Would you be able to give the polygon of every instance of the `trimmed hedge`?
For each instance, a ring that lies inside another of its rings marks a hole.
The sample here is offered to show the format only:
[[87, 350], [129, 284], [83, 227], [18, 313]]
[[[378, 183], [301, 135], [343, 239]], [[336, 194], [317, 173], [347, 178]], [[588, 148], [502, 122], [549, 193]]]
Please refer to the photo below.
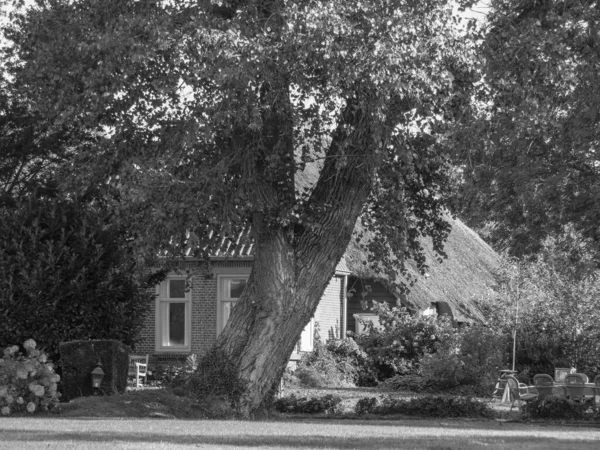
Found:
[[106, 395], [124, 393], [127, 387], [127, 378], [130, 348], [116, 340], [89, 340], [85, 341], [74, 341], [59, 343], [62, 369], [62, 387], [63, 399], [68, 400], [82, 396], [88, 396], [94, 393], [91, 383], [91, 373], [100, 360], [105, 373], [99, 393]]

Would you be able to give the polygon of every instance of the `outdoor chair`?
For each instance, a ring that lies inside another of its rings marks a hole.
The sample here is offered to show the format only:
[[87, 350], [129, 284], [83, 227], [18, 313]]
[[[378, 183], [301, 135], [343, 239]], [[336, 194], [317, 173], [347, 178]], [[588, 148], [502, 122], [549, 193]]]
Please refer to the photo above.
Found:
[[589, 383], [589, 380], [587, 375], [583, 373], [575, 373], [575, 375], [579, 375], [583, 378], [584, 382], [585, 383]]
[[537, 394], [529, 393], [527, 386], [523, 383], [519, 382], [517, 378], [511, 374], [506, 377], [509, 389], [512, 402], [510, 407], [509, 416], [516, 401], [522, 402], [526, 402], [530, 401], [534, 399], [538, 396]]
[[600, 375], [596, 375], [596, 376], [593, 381], [594, 383], [594, 389], [593, 387], [594, 395], [594, 403], [597, 408], [600, 406]]
[[135, 376], [135, 387], [141, 387], [142, 385], [139, 378], [144, 378], [144, 380], [147, 380], [147, 375], [149, 355], [140, 355], [131, 354], [129, 357], [129, 365], [128, 376]]
[[569, 374], [565, 376], [565, 385], [576, 384], [584, 384], [588, 382], [588, 378], [585, 374], [577, 373], [572, 373], [574, 374]]
[[545, 374], [538, 374], [533, 377], [533, 382], [538, 394], [538, 396], [543, 397], [548, 397], [554, 395], [556, 395], [553, 390], [554, 386], [554, 380], [551, 375]]
[[568, 374], [565, 378], [565, 388], [567, 396], [571, 400], [580, 402], [586, 400], [584, 389], [587, 378], [587, 376], [577, 373], [572, 374]]

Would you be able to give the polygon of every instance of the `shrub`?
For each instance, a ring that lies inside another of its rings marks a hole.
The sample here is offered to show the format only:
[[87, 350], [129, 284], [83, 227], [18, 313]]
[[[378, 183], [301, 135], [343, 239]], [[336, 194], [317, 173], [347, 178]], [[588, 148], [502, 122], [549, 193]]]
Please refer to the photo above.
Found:
[[105, 395], [124, 393], [127, 387], [128, 368], [130, 348], [117, 340], [87, 340], [83, 341], [62, 342], [59, 347], [62, 371], [62, 392], [67, 401], [77, 397], [93, 395], [94, 391], [91, 385], [90, 372], [95, 368], [97, 363], [101, 363], [105, 374], [98, 392]]
[[420, 374], [411, 374], [407, 375], [397, 375], [391, 378], [389, 378], [380, 383], [380, 386], [384, 389], [402, 391], [421, 392], [428, 389], [428, 384]]
[[369, 398], [362, 398], [358, 400], [355, 406], [355, 413], [358, 415], [370, 414], [374, 411], [378, 403], [377, 397], [371, 397]]
[[358, 344], [372, 360], [377, 372], [377, 378], [381, 381], [399, 374], [403, 375], [418, 372], [421, 358], [426, 354], [433, 353], [437, 342], [444, 339], [452, 327], [449, 319], [444, 316], [437, 318], [433, 317], [411, 316], [405, 308], [395, 307], [391, 308], [385, 303], [374, 302], [371, 310], [377, 313], [382, 329], [375, 328], [370, 321], [364, 322], [365, 328], [365, 333], [357, 335], [356, 339]]
[[437, 396], [435, 397], [427, 397], [413, 398], [408, 400], [402, 399], [396, 399], [389, 397], [384, 398], [382, 404], [374, 408], [373, 412], [377, 414], [402, 414], [414, 416], [454, 418], [462, 417], [469, 418], [495, 418], [495, 412], [486, 404], [480, 401], [467, 397], [445, 397]]
[[303, 355], [294, 374], [303, 386], [310, 387], [344, 387], [357, 385], [363, 385], [374, 378], [371, 372], [371, 366], [369, 358], [351, 338], [331, 340], [324, 344], [316, 340], [314, 351]]
[[174, 388], [185, 387], [198, 366], [199, 357], [195, 354], [190, 354], [183, 365], [164, 365], [156, 366], [152, 372], [149, 382], [154, 386]]
[[548, 397], [538, 397], [528, 402], [522, 407], [522, 411], [527, 418], [540, 419], [552, 419], [581, 420], [593, 417], [593, 412], [590, 408], [590, 403], [579, 403], [563, 397], [550, 396]]
[[421, 361], [421, 372], [426, 383], [430, 386], [442, 389], [448, 389], [460, 386], [478, 386], [477, 392], [492, 392], [496, 378], [498, 367], [503, 366], [505, 339], [499, 332], [480, 324], [475, 324], [452, 332], [447, 334], [444, 341], [437, 343], [435, 353], [425, 355]]
[[0, 309], [3, 313], [0, 346], [6, 346], [13, 342], [21, 342], [30, 337], [36, 340], [41, 348], [53, 359], [57, 357], [59, 343], [65, 341], [95, 339], [116, 339], [128, 345], [133, 345], [143, 324], [143, 319], [154, 295], [146, 289], [150, 284], [137, 271], [132, 247], [123, 228], [105, 208], [96, 204], [92, 206], [72, 200], [50, 199], [27, 199], [13, 207], [0, 207]]
[[54, 372], [53, 365], [47, 358], [46, 354], [36, 349], [35, 340], [29, 339], [23, 344], [26, 354], [20, 353], [17, 345], [5, 348], [3, 357], [0, 361], [0, 414], [7, 415], [19, 412], [26, 412], [31, 413], [48, 410], [57, 406], [61, 394], [57, 390], [57, 384], [61, 377]]
[[236, 407], [243, 389], [242, 382], [239, 380], [236, 369], [230, 359], [221, 352], [213, 349], [206, 354], [198, 361], [196, 370], [192, 373], [187, 382], [187, 386], [192, 396], [200, 401], [211, 396], [226, 396], [232, 407]]
[[273, 403], [273, 407], [278, 411], [283, 413], [308, 414], [326, 413], [327, 414], [335, 414], [340, 412], [339, 406], [342, 401], [340, 397], [329, 394], [321, 397], [313, 397], [309, 398], [303, 397], [297, 397], [293, 395], [276, 399]]

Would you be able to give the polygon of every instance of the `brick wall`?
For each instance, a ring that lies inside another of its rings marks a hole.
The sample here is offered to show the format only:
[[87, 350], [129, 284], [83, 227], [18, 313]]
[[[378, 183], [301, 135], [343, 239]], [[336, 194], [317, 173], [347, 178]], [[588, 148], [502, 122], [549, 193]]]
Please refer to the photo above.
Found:
[[[186, 271], [191, 273], [192, 278], [191, 313], [191, 353], [202, 355], [215, 343], [217, 331], [217, 276], [213, 272], [213, 268], [220, 271], [230, 268], [251, 267], [252, 261], [222, 262], [213, 262], [209, 268], [205, 263], [197, 261], [183, 261], [174, 264], [171, 268], [173, 272], [178, 271], [180, 275]], [[315, 313], [315, 322], [319, 324], [319, 334], [323, 340], [340, 337], [344, 295], [343, 290], [343, 276], [335, 276], [328, 285]], [[189, 353], [174, 353], [156, 352], [156, 300], [153, 299], [144, 322], [144, 326], [140, 339], [135, 347], [135, 353], [150, 354], [151, 364], [179, 364], [184, 362]], [[156, 289], [152, 289], [153, 295]]]
[[[202, 355], [213, 345], [216, 339], [217, 327], [217, 276], [212, 272], [212, 268], [227, 268], [250, 267], [252, 263], [248, 261], [226, 262], [213, 262], [209, 268], [204, 262], [194, 261], [184, 261], [174, 264], [171, 268], [174, 273], [184, 273], [188, 271], [191, 275], [192, 286], [191, 303], [191, 353]], [[144, 321], [144, 327], [139, 340], [135, 347], [135, 353], [151, 354], [151, 364], [174, 364], [183, 363], [188, 353], [175, 353], [156, 352], [156, 302], [155, 297], [151, 302], [149, 311]], [[155, 288], [151, 292], [155, 294]]]

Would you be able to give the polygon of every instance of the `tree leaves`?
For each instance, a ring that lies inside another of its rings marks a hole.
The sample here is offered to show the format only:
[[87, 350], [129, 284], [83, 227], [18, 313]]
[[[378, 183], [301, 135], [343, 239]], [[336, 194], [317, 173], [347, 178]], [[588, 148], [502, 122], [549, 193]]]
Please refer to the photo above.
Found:
[[598, 143], [598, 65], [600, 61], [597, 49], [599, 6], [595, 1], [569, 2], [492, 2], [485, 42], [481, 49], [483, 60], [481, 81], [472, 92], [471, 113], [464, 116], [464, 127], [456, 133], [461, 182], [458, 206], [459, 213], [467, 216], [470, 225], [484, 231], [497, 249], [508, 248], [515, 256], [538, 252], [545, 237], [561, 235], [570, 225], [594, 243], [599, 239], [596, 223], [600, 217], [597, 199], [598, 179], [597, 147]]

